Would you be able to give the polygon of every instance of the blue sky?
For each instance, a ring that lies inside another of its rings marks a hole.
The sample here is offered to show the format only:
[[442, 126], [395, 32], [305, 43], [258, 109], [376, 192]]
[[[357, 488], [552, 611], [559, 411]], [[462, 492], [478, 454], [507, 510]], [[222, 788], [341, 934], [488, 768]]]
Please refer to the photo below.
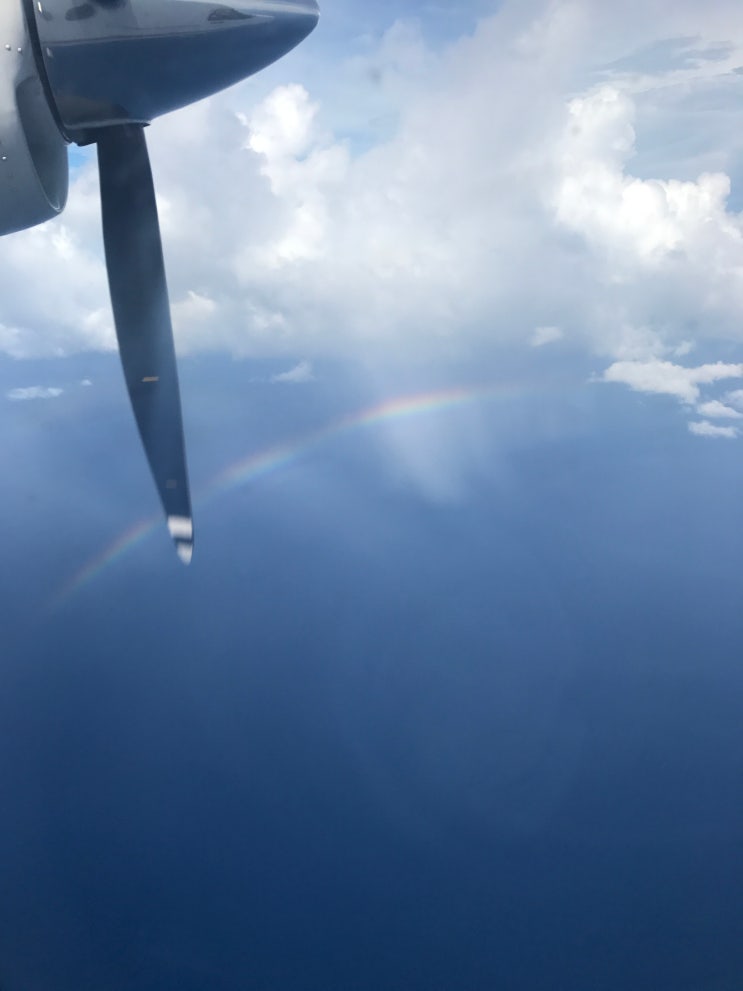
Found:
[[0, 242], [0, 531], [4, 548], [0, 712], [0, 989], [423, 991], [501, 987], [522, 991], [731, 991], [741, 985], [741, 629], [743, 348], [740, 338], [742, 14], [734, 3], [632, 2], [616, 14], [597, 2], [461, 4], [457, 19], [436, 5], [327, 3], [317, 32], [286, 60], [221, 96], [154, 124], [148, 135], [157, 182], [178, 350], [196, 529], [194, 563], [185, 570], [173, 552], [127, 404], [106, 297], [93, 156], [75, 155], [68, 210], [54, 223]]

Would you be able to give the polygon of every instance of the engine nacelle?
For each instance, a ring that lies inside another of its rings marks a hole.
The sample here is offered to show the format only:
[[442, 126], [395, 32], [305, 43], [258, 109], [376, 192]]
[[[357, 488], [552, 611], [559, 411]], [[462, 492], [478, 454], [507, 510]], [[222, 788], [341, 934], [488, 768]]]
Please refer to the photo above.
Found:
[[66, 143], [55, 121], [38, 72], [28, 33], [21, 0], [0, 0], [0, 234], [6, 234], [36, 225], [54, 217], [64, 208], [67, 196], [69, 171]]
[[297, 45], [315, 26], [319, 13], [316, 0], [228, 0], [227, 4], [208, 0], [24, 0], [58, 118], [67, 138], [81, 145], [97, 140], [95, 130], [117, 124], [146, 124], [159, 116], [213, 94], [264, 68]]

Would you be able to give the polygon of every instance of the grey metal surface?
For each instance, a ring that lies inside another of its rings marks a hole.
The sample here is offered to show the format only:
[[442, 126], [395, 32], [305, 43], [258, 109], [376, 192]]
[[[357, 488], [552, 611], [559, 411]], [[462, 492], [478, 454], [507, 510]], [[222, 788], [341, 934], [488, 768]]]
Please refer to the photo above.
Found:
[[127, 387], [139, 431], [176, 548], [183, 561], [190, 560], [193, 538], [191, 510], [175, 352], [155, 195], [143, 128], [134, 124], [109, 128], [99, 134], [98, 150], [104, 241], [111, 298], [120, 353]]
[[18, 1], [0, 0], [0, 235], [8, 234], [43, 222], [57, 215], [65, 206], [68, 187], [68, 171], [67, 148], [47, 102], [38, 65], [33, 53], [22, 8]]
[[84, 143], [93, 139], [89, 130], [114, 123], [145, 122], [216, 92], [262, 69], [296, 46], [314, 27], [320, 14], [315, 0], [235, 0], [227, 5], [208, 0], [40, 0], [32, 6], [40, 50], [61, 123], [70, 139]]

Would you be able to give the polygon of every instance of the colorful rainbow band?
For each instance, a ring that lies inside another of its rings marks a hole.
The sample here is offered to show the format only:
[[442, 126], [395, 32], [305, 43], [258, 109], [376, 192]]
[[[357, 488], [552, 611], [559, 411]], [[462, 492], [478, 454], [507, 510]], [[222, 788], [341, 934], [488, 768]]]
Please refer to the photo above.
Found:
[[[230, 465], [210, 481], [194, 501], [195, 506], [203, 505], [215, 497], [245, 485], [280, 469], [329, 439], [363, 428], [485, 400], [514, 397], [524, 390], [517, 382], [462, 388], [454, 388], [393, 398], [353, 413], [347, 414], [318, 430], [250, 455]], [[98, 555], [90, 560], [57, 591], [50, 605], [57, 609], [89, 584], [107, 568], [145, 540], [161, 522], [161, 515], [157, 514], [136, 524], [119, 536]]]

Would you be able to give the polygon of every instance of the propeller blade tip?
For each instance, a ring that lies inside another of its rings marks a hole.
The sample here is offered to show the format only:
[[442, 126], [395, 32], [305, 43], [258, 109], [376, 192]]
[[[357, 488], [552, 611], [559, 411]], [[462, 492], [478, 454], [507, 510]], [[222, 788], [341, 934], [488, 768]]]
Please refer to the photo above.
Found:
[[167, 517], [167, 523], [170, 534], [175, 543], [177, 555], [185, 565], [189, 564], [192, 558], [193, 550], [193, 524], [190, 517], [172, 515]]

